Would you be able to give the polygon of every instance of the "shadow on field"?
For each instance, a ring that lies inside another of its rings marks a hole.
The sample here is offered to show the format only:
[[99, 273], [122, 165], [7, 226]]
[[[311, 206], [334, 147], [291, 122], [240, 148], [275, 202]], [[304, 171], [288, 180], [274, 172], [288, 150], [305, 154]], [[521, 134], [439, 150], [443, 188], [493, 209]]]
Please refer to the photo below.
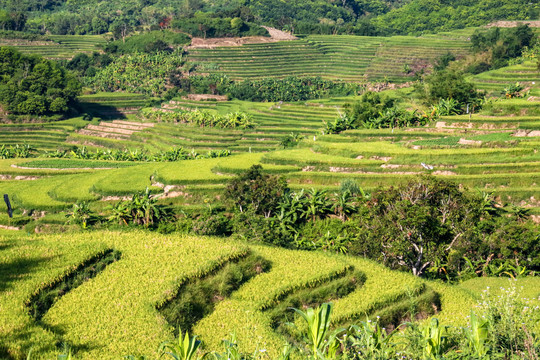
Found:
[[49, 260], [49, 258], [36, 258], [24, 258], [16, 259], [6, 263], [0, 263], [0, 291], [5, 291], [10, 288], [14, 282], [19, 281], [30, 275], [36, 268], [40, 266], [40, 264]]
[[98, 117], [104, 119], [124, 119], [126, 118], [125, 114], [116, 107], [113, 106], [90, 102], [79, 102], [79, 110], [84, 113], [91, 115], [94, 117]]

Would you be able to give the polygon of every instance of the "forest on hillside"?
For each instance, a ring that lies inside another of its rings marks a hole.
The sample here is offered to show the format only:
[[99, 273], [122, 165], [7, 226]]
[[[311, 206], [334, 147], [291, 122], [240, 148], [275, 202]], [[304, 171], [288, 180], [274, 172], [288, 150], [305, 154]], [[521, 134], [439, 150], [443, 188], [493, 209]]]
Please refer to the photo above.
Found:
[[233, 1], [217, 0], [213, 1], [195, 0], [122, 0], [109, 2], [93, 0], [76, 1], [52, 0], [1, 0], [0, 5], [0, 29], [55, 34], [99, 34], [110, 32], [118, 39], [135, 30], [172, 28], [197, 36], [211, 37], [230, 36], [268, 35], [262, 25], [267, 25], [301, 34], [413, 35], [484, 25], [496, 20], [534, 20], [540, 16], [540, 4], [526, 0], [332, 0], [328, 1], [318, 0], [237, 0]]

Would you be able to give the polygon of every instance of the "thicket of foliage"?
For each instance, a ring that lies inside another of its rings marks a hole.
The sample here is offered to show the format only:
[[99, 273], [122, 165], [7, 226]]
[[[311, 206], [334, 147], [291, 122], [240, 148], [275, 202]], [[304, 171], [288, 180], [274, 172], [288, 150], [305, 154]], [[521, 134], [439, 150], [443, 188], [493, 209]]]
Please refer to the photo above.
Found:
[[270, 102], [285, 101], [290, 102], [321, 98], [331, 96], [340, 96], [355, 95], [364, 88], [360, 85], [346, 82], [325, 80], [319, 77], [306, 77], [288, 76], [282, 79], [272, 78], [264, 78], [260, 80], [252, 80], [234, 81], [225, 75], [214, 74], [206, 76], [192, 76], [178, 80], [175, 85], [179, 87], [183, 91], [195, 93], [204, 93], [228, 95], [231, 98], [249, 101]]
[[416, 275], [448, 279], [486, 274], [499, 274], [505, 271], [518, 275], [523, 269], [540, 271], [540, 234], [532, 222], [528, 221], [522, 212], [511, 209], [507, 212], [498, 206], [489, 194], [478, 195], [461, 190], [453, 183], [432, 178], [423, 178], [395, 188], [381, 189], [367, 195], [356, 186], [347, 186], [340, 192], [330, 195], [325, 191], [315, 190], [293, 192], [289, 190], [283, 178], [263, 174], [260, 167], [253, 167], [248, 172], [235, 178], [228, 187], [225, 196], [239, 213], [233, 219], [234, 233], [248, 240], [276, 244], [280, 246], [343, 252], [375, 259], [394, 269], [408, 270]]
[[116, 40], [105, 45], [104, 50], [111, 53], [119, 53], [121, 54], [142, 52], [153, 53], [161, 51], [171, 51], [178, 46], [187, 44], [190, 42], [190, 38], [186, 34], [163, 30], [156, 31], [144, 32], [140, 34], [127, 37], [125, 40]]
[[249, 114], [239, 111], [223, 115], [206, 110], [180, 111], [164, 111], [161, 109], [145, 108], [140, 112], [144, 118], [161, 122], [170, 122], [188, 124], [204, 127], [229, 128], [238, 128], [245, 129], [254, 127], [252, 116]]
[[345, 104], [345, 114], [341, 114], [333, 121], [324, 123], [324, 133], [336, 134], [349, 129], [368, 128], [389, 128], [413, 126], [421, 126], [432, 120], [431, 116], [424, 114], [420, 114], [416, 111], [408, 111], [397, 106], [394, 99], [376, 92], [368, 91], [363, 94], [358, 102]]
[[532, 48], [538, 42], [538, 38], [530, 27], [525, 25], [513, 28], [492, 28], [486, 31], [481, 31], [477, 30], [471, 37], [472, 48], [476, 55], [480, 53], [487, 53], [487, 57], [485, 56], [478, 62], [470, 66], [468, 70], [473, 73], [477, 73], [491, 69], [496, 69], [508, 65], [509, 60], [520, 57], [525, 49]]
[[206, 38], [209, 37], [226, 37], [249, 36], [269, 36], [267, 30], [250, 22], [245, 21], [239, 17], [220, 17], [215, 14], [209, 13], [197, 12], [192, 16], [180, 17], [171, 22], [171, 27], [187, 33], [193, 36]]
[[91, 55], [88, 55], [84, 53], [80, 53], [74, 56], [71, 60], [67, 61], [61, 61], [60, 63], [68, 69], [75, 73], [81, 80], [85, 77], [91, 78], [95, 76], [99, 69], [102, 69], [109, 65], [113, 60], [111, 56], [107, 54], [101, 54], [96, 52]]
[[173, 78], [181, 76], [181, 68], [184, 62], [181, 49], [177, 49], [173, 53], [163, 52], [159, 52], [151, 54], [147, 53], [136, 53], [124, 55], [117, 58], [104, 68], [97, 71], [94, 77], [87, 79], [88, 85], [93, 86], [96, 90], [109, 92], [118, 91], [141, 93], [155, 96], [159, 96], [167, 90]]
[[315, 99], [330, 96], [343, 96], [356, 94], [362, 89], [361, 85], [349, 83], [324, 80], [320, 77], [308, 78], [301, 78], [294, 76], [289, 76], [283, 79], [267, 78], [260, 80], [245, 80], [241, 82], [234, 82], [226, 90], [228, 95], [233, 98], [250, 101], [268, 101], [272, 102], [279, 101], [301, 101], [309, 99]]
[[181, 147], [174, 147], [165, 151], [161, 151], [151, 154], [146, 151], [137, 149], [133, 150], [128, 149], [116, 150], [107, 149], [107, 150], [96, 149], [95, 151], [89, 151], [85, 146], [71, 150], [57, 150], [53, 152], [49, 152], [45, 153], [45, 157], [54, 158], [68, 158], [73, 159], [96, 160], [124, 161], [157, 162], [167, 162], [194, 159], [225, 157], [230, 155], [230, 151], [226, 150], [212, 150], [205, 154], [199, 154], [193, 150], [189, 151]]
[[443, 101], [452, 101], [454, 102], [446, 113], [440, 113], [440, 115], [450, 115], [454, 113], [459, 114], [465, 112], [469, 105], [469, 111], [478, 110], [481, 106], [485, 94], [477, 90], [474, 84], [466, 81], [462, 72], [446, 68], [435, 72], [425, 77], [422, 82], [416, 84], [415, 89], [416, 93], [427, 105], [435, 105], [439, 108], [449, 107]]
[[251, 1], [242, 0], [232, 3], [224, 0], [209, 2], [198, 0], [159, 0], [152, 2], [143, 2], [135, 0], [125, 0], [113, 3], [93, 0], [83, 2], [22, 0], [6, 0], [3, 4], [4, 12], [0, 14], [0, 24], [4, 29], [23, 30], [45, 33], [49, 31], [55, 34], [100, 34], [110, 31], [120, 40], [134, 30], [143, 29], [158, 30], [173, 26], [197, 36], [260, 35], [267, 32], [254, 24], [265, 24], [299, 33], [378, 35], [403, 34], [415, 34], [482, 25], [498, 19], [513, 20], [536, 19], [540, 12], [538, 4], [525, 0], [454, 0], [450, 1], [414, 0], [410, 1], [396, 0], [344, 0], [340, 1], [304, 0], [285, 1], [275, 0]]
[[39, 115], [57, 113], [64, 113], [75, 100], [81, 89], [80, 84], [74, 76], [56, 63], [37, 56], [30, 56], [24, 55], [9, 47], [0, 47], [0, 103], [5, 111], [15, 114], [32, 114]]

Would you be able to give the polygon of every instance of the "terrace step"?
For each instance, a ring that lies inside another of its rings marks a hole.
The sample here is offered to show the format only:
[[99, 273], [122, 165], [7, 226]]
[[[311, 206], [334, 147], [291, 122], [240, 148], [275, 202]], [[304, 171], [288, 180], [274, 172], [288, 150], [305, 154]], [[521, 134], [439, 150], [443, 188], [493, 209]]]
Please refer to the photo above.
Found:
[[101, 132], [110, 133], [121, 134], [130, 136], [132, 134], [136, 132], [137, 131], [131, 130], [123, 129], [105, 126], [97, 125], [88, 125], [85, 129], [90, 130]]
[[119, 134], [108, 133], [96, 131], [86, 129], [82, 129], [77, 133], [84, 135], [113, 139], [120, 140], [125, 140], [129, 139], [129, 135]]
[[112, 123], [117, 124], [127, 125], [136, 126], [140, 126], [148, 128], [150, 127], [154, 127], [155, 123], [149, 123], [137, 122], [133, 122], [121, 120], [113, 120]]
[[102, 122], [104, 121], [100, 122], [99, 126], [104, 127], [110, 128], [114, 128], [130, 130], [137, 131], [141, 131], [147, 128], [146, 126], [136, 125], [121, 124], [108, 122]]

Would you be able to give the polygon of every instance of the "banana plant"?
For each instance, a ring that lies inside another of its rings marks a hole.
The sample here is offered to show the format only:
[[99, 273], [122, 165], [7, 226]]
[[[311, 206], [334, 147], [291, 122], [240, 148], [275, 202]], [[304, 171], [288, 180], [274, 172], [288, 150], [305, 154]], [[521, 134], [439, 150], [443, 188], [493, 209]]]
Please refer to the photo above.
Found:
[[201, 340], [197, 340], [197, 336], [190, 337], [187, 331], [183, 337], [181, 332], [177, 340], [178, 341], [167, 341], [162, 343], [159, 347], [159, 351], [162, 355], [168, 355], [176, 360], [190, 360], [197, 359], [196, 353], [198, 348], [201, 344]]

